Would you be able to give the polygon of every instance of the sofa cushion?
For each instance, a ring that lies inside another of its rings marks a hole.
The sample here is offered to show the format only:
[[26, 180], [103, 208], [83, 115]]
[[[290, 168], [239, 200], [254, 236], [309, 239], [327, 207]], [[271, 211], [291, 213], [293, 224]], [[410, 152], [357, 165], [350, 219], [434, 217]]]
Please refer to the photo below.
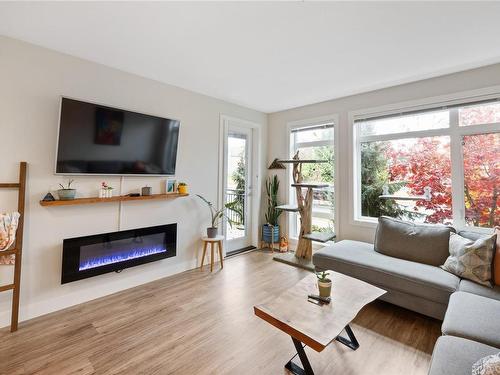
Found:
[[458, 337], [446, 336], [440, 336], [437, 341], [432, 356], [432, 361], [428, 375], [471, 375], [472, 371], [472, 366], [480, 359], [486, 356], [498, 353], [499, 349], [494, 347]]
[[459, 291], [467, 292], [470, 293], [500, 301], [500, 286], [496, 286], [493, 288], [486, 287], [465, 279], [461, 279], [459, 286]]
[[320, 250], [313, 255], [313, 264], [320, 269], [329, 269], [349, 275], [389, 290], [395, 290], [412, 295], [421, 297], [427, 300], [447, 304], [451, 293], [457, 290], [459, 283], [459, 278], [437, 267], [418, 263], [387, 256], [374, 251], [373, 245], [356, 241], [344, 240]]
[[382, 254], [398, 258], [425, 264], [436, 266], [442, 265], [449, 255], [448, 249], [450, 233], [456, 231], [451, 227], [432, 224], [417, 224], [388, 217], [382, 216], [378, 220], [374, 246], [376, 251]]
[[460, 337], [472, 340], [500, 348], [500, 301], [464, 292], [457, 292], [451, 295], [448, 307], [442, 326], [442, 334]]
[[491, 287], [491, 272], [493, 256], [495, 246], [496, 236], [494, 235], [484, 237], [474, 240], [463, 237], [455, 233], [451, 233], [449, 240], [449, 249], [450, 255], [441, 267], [446, 270], [460, 277]]

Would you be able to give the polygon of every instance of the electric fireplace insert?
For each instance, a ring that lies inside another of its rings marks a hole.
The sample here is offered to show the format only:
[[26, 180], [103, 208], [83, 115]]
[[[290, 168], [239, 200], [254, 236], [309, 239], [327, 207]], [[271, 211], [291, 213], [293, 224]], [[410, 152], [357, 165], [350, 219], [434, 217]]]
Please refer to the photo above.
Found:
[[123, 269], [163, 259], [176, 256], [177, 223], [158, 226], [128, 230], [68, 239], [63, 240], [63, 253], [61, 282], [62, 284], [95, 276], [110, 272], [119, 272]]

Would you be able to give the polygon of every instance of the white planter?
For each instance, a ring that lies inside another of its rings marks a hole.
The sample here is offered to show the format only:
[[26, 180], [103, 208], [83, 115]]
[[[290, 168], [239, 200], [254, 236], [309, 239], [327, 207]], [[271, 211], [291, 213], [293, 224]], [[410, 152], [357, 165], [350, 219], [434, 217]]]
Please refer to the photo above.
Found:
[[105, 198], [106, 196], [106, 189], [101, 188], [100, 190], [99, 188], [99, 198]]

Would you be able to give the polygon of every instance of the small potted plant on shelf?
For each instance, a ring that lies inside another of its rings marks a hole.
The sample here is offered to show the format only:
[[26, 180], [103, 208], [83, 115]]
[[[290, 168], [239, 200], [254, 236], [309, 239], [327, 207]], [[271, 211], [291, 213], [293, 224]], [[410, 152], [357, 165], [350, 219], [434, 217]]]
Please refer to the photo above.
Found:
[[181, 194], [187, 194], [188, 192], [188, 187], [187, 183], [183, 182], [179, 182], [178, 187], [178, 193]]
[[75, 197], [76, 193], [76, 189], [71, 188], [71, 184], [75, 181], [71, 179], [70, 179], [65, 187], [62, 183], [58, 185], [62, 188], [56, 191], [60, 200], [73, 200]]
[[269, 177], [266, 182], [267, 204], [268, 202], [267, 212], [265, 215], [266, 224], [263, 225], [262, 236], [263, 242], [270, 243], [279, 243], [280, 238], [279, 235], [280, 232], [279, 227], [279, 216], [281, 215], [282, 211], [275, 208], [278, 206], [278, 199], [279, 181], [277, 175], [272, 176], [274, 177]]
[[226, 203], [223, 208], [218, 209], [214, 208], [213, 204], [202, 196], [198, 194], [196, 195], [206, 203], [209, 209], [211, 217], [211, 227], [207, 227], [207, 238], [215, 238], [218, 234], [218, 225], [222, 222], [225, 217], [232, 228], [233, 221], [225, 215], [225, 210], [231, 208], [231, 203]]
[[316, 275], [318, 279], [318, 285], [319, 293], [320, 297], [330, 297], [331, 293], [332, 281], [328, 278], [329, 274], [329, 273], [325, 271], [321, 271], [323, 272], [316, 272]]

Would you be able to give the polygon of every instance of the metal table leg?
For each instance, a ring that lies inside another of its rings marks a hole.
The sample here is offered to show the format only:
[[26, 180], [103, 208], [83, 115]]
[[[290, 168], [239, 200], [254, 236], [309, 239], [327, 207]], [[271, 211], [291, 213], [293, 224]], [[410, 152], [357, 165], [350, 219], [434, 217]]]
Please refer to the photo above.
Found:
[[336, 340], [354, 350], [358, 349], [360, 345], [355, 336], [352, 330], [348, 324], [345, 328], [345, 330], [349, 338], [348, 339], [340, 335], [336, 337]]
[[295, 356], [284, 366], [291, 372], [296, 375], [314, 375], [312, 368], [302, 345], [300, 341], [292, 337], [292, 339], [298, 355], [302, 364], [303, 368], [293, 362], [293, 359]]

